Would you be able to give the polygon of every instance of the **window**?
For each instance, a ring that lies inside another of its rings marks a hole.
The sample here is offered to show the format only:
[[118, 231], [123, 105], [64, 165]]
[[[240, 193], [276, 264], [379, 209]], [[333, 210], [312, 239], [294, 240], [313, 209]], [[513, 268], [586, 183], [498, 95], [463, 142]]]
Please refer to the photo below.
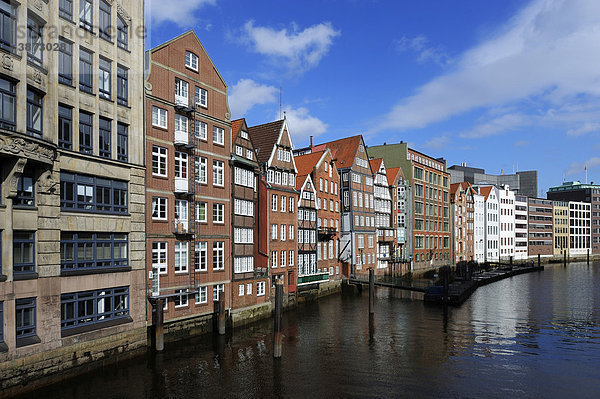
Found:
[[198, 183], [201, 183], [206, 184], [207, 182], [207, 159], [203, 157], [196, 157], [195, 160], [195, 178]]
[[32, 169], [27, 167], [19, 178], [17, 184], [17, 194], [13, 201], [13, 205], [26, 206], [35, 206], [34, 189], [34, 183], [35, 181]]
[[222, 241], [217, 241], [213, 242], [213, 270], [224, 270], [224, 242]]
[[281, 208], [281, 212], [285, 212], [286, 210], [286, 198], [285, 196], [281, 196], [280, 201]]
[[167, 148], [157, 146], [153, 144], [152, 151], [152, 175], [167, 177], [167, 166], [166, 168], [167, 160]]
[[111, 158], [111, 121], [107, 119], [100, 117], [99, 120], [99, 156], [106, 158]]
[[203, 140], [207, 140], [207, 125], [205, 122], [199, 121], [195, 121], [195, 133], [198, 138]]
[[252, 272], [254, 269], [254, 258], [251, 256], [244, 256], [240, 257], [235, 257], [234, 260], [234, 272], [237, 273], [241, 273]]
[[213, 185], [218, 186], [224, 186], [224, 165], [223, 161], [213, 160]]
[[167, 242], [152, 242], [152, 267], [157, 269], [159, 274], [167, 274]]
[[16, 30], [16, 9], [18, 8], [7, 0], [0, 0], [0, 47], [10, 52], [15, 52], [16, 36], [15, 38]]
[[213, 203], [213, 223], [223, 224], [224, 222], [224, 204], [217, 203]]
[[183, 222], [187, 223], [188, 219], [188, 202], [187, 200], [183, 200], [175, 199], [175, 206], [174, 213], [175, 221], [178, 222]]
[[249, 137], [248, 132], [244, 131], [241, 131], [240, 134], [243, 139], [249, 140]]
[[249, 149], [246, 149], [246, 158], [250, 160], [253, 160], [254, 156], [253, 158], [253, 151]]
[[188, 296], [186, 290], [180, 289], [179, 290], [175, 290], [175, 293], [180, 295], [175, 295], [174, 300], [175, 308], [187, 307], [188, 305]]
[[264, 296], [265, 294], [265, 282], [257, 282], [257, 286], [256, 293], [257, 291], [257, 296]]
[[281, 241], [285, 241], [286, 239], [286, 226], [287, 225], [284, 224], [280, 225], [280, 239]]
[[73, 0], [60, 0], [59, 3], [59, 16], [66, 19], [70, 21], [72, 21], [73, 15]]
[[186, 51], [186, 61], [185, 63], [186, 67], [191, 69], [197, 72], [198, 70], [198, 56], [193, 53], [189, 51]]
[[58, 141], [59, 147], [71, 150], [72, 148], [72, 108], [59, 104], [58, 107]]
[[27, 90], [27, 131], [30, 135], [41, 138], [42, 136], [42, 126], [43, 95], [37, 91], [33, 90], [28, 87]]
[[86, 30], [93, 31], [93, 0], [80, 0], [80, 12], [79, 16], [80, 26]]
[[111, 25], [111, 6], [105, 0], [101, 0], [99, 6], [99, 36], [104, 39], [110, 41], [111, 39], [111, 33], [112, 29], [110, 23]]
[[196, 222], [207, 222], [207, 218], [206, 214], [207, 204], [206, 202], [196, 202], [195, 204], [196, 208], [195, 209], [196, 213], [195, 218]]
[[196, 86], [195, 91], [195, 100], [196, 104], [206, 108], [207, 106], [207, 90], [204, 89]]
[[61, 208], [71, 210], [106, 212], [124, 214], [128, 212], [127, 197], [128, 189], [127, 182], [85, 175], [80, 175], [62, 172], [60, 176], [61, 182]]
[[174, 257], [174, 269], [175, 273], [184, 273], [188, 271], [188, 242], [175, 242], [174, 248], [175, 252]]
[[128, 47], [128, 26], [121, 16], [117, 14], [117, 44], [120, 48], [127, 49]]
[[224, 145], [224, 131], [221, 127], [213, 126], [213, 141], [215, 144]]
[[167, 198], [161, 197], [152, 197], [152, 219], [159, 220], [167, 220]]
[[38, 66], [42, 66], [43, 60], [43, 40], [42, 25], [34, 19], [28, 16], [27, 25], [27, 60]]
[[245, 286], [244, 284], [240, 284], [238, 287], [238, 296], [244, 296]]
[[281, 251], [280, 262], [280, 267], [285, 267], [286, 265], [287, 255], [286, 251]]
[[187, 82], [177, 78], [175, 80], [175, 102], [177, 105], [181, 105], [188, 106], [188, 84]]
[[245, 216], [249, 216], [253, 217], [254, 215], [254, 203], [251, 201], [236, 199], [234, 199], [234, 214], [236, 215]]
[[251, 244], [255, 241], [253, 241], [254, 235], [254, 230], [251, 228], [240, 228], [236, 227], [235, 229], [234, 227], [234, 243], [239, 244]]
[[117, 65], [117, 100], [118, 104], [124, 105], [128, 105], [128, 70], [120, 65]]
[[[80, 47], [79, 66], [79, 89], [85, 92], [93, 93], [93, 53], [90, 52]], [[81, 4], [87, 3], [87, 0], [82, 0]]]
[[213, 301], [219, 301], [221, 293], [224, 293], [224, 284], [218, 284], [213, 286]]
[[[16, 110], [16, 84], [0, 77], [0, 127], [9, 130], [15, 130]], [[3, 4], [0, 0], [0, 5]]]
[[112, 288], [63, 294], [61, 296], [61, 329], [64, 333], [76, 327], [86, 326], [85, 331], [102, 328], [102, 324], [117, 319], [129, 319], [129, 287], [123, 286]]
[[187, 179], [188, 161], [188, 154], [180, 151], [175, 151], [174, 164], [174, 174], [175, 178]]
[[272, 264], [272, 268], [276, 268], [277, 267], [277, 263], [278, 257], [277, 251], [272, 251], [271, 258]]
[[128, 126], [118, 122], [117, 127], [117, 158], [119, 161], [128, 162]]
[[199, 291], [195, 296], [195, 302], [196, 304], [200, 304], [207, 303], [207, 287], [205, 286], [201, 286], [200, 288], [199, 286]]
[[242, 156], [243, 154], [243, 150], [241, 146], [236, 145], [235, 148], [236, 155]]
[[195, 271], [207, 271], [207, 242], [195, 242], [194, 255], [194, 265]]
[[288, 266], [293, 266], [294, 264], [294, 251], [289, 251], [289, 262]]
[[294, 198], [292, 197], [290, 197], [289, 206], [289, 212], [292, 213], [294, 212]]
[[105, 59], [101, 57], [99, 59], [99, 72], [98, 76], [99, 88], [99, 94], [101, 98], [110, 99], [111, 97], [111, 61]]
[[152, 109], [152, 125], [157, 127], [166, 129], [167, 127], [167, 110], [153, 106]]
[[13, 231], [13, 273], [17, 274], [30, 273], [35, 272], [35, 237], [33, 232], [19, 231]]
[[61, 260], [61, 272], [75, 271], [80, 270], [93, 270], [129, 267], [128, 252], [128, 234], [124, 233], [102, 233], [80, 232], [61, 232], [60, 250]]
[[237, 167], [234, 167], [234, 180], [235, 184], [240, 185], [245, 187], [254, 188], [254, 175], [253, 171]]
[[29, 344], [29, 342], [19, 342], [19, 339], [36, 336], [36, 298], [15, 299], [15, 321], [16, 331], [17, 347]]
[[59, 47], [58, 62], [59, 60], [58, 77], [59, 83], [67, 84], [68, 85], [72, 85], [73, 81], [72, 70], [73, 66], [72, 51], [73, 45], [62, 38], [59, 38]]

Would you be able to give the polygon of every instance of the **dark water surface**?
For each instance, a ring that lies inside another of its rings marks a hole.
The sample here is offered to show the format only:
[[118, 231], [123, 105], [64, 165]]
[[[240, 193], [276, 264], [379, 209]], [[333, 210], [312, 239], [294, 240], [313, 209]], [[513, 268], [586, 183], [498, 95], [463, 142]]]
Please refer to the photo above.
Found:
[[478, 289], [460, 308], [426, 307], [422, 301], [405, 299], [389, 289], [378, 289], [374, 319], [370, 325], [368, 314], [368, 290], [360, 296], [338, 295], [305, 305], [284, 315], [284, 343], [282, 360], [272, 359], [272, 324], [270, 320], [237, 329], [225, 337], [205, 336], [167, 345], [163, 353], [144, 356], [96, 371], [33, 393], [30, 397], [66, 398], [173, 398], [334, 397], [573, 398], [600, 398], [600, 262], [588, 267], [585, 263], [570, 264], [567, 268], [550, 265], [542, 272], [516, 276]]

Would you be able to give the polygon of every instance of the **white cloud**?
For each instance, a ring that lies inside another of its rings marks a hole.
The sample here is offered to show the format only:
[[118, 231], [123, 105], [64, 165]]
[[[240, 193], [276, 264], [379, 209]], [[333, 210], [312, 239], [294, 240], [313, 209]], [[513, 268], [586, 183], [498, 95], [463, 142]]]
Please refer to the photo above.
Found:
[[[206, 5], [215, 5], [217, 0], [146, 0], [146, 7], [147, 15], [146, 17], [147, 21], [158, 24], [169, 21], [174, 23], [182, 27], [189, 27], [195, 24], [197, 20], [194, 12]], [[209, 30], [211, 25], [207, 24], [207, 30]]]
[[573, 162], [565, 173], [567, 175], [571, 175], [584, 172], [586, 166], [588, 171], [595, 168], [600, 166], [600, 157], [593, 157], [584, 162]]
[[[462, 54], [454, 64], [452, 70], [433, 79], [418, 89], [414, 95], [405, 98], [395, 105], [375, 130], [421, 128], [470, 111], [485, 109], [489, 107], [507, 108], [511, 106], [524, 104], [534, 109], [533, 115], [550, 111], [554, 105], [585, 97], [587, 101], [600, 103], [600, 42], [600, 2], [596, 0], [535, 0], [511, 19], [486, 41]], [[493, 120], [490, 126], [478, 127], [465, 135], [475, 137], [497, 134], [503, 127]], [[518, 121], [506, 116], [506, 127], [514, 126]], [[517, 116], [523, 122], [528, 122], [528, 118]], [[587, 122], [590, 114], [583, 119]]]
[[567, 132], [569, 136], [579, 136], [583, 135], [600, 130], [600, 123], [587, 122], [580, 126], [576, 128], [571, 129]]
[[442, 136], [435, 137], [428, 141], [423, 145], [423, 147], [428, 148], [435, 150], [441, 150], [448, 146], [450, 142], [450, 138], [444, 135]]
[[242, 117], [255, 105], [271, 103], [276, 101], [277, 88], [273, 86], [262, 85], [250, 79], [242, 79], [229, 90], [229, 103], [232, 119]]
[[395, 45], [398, 51], [403, 52], [408, 51], [412, 51], [418, 54], [417, 62], [422, 63], [430, 61], [443, 66], [449, 63], [450, 59], [446, 53], [441, 48], [430, 46], [427, 37], [423, 35], [419, 35], [411, 38], [405, 36], [395, 41]]
[[319, 119], [313, 116], [309, 115], [309, 111], [306, 107], [292, 108], [288, 106], [284, 107], [285, 115], [292, 139], [295, 145], [306, 141], [311, 136], [316, 137], [324, 133], [327, 129], [328, 125], [323, 122]]
[[472, 139], [488, 137], [494, 135], [495, 135], [508, 129], [514, 128], [524, 124], [526, 119], [523, 115], [517, 114], [506, 114], [478, 125], [468, 131], [460, 133], [460, 138]]
[[340, 35], [340, 31], [336, 31], [329, 22], [326, 22], [311, 26], [299, 32], [294, 24], [291, 33], [286, 29], [277, 30], [267, 27], [255, 26], [253, 21], [248, 21], [243, 28], [243, 32], [245, 36], [242, 40], [252, 45], [252, 50], [260, 54], [286, 60], [289, 68], [297, 72], [301, 72], [311, 68], [317, 66], [324, 55], [326, 55], [333, 43], [333, 39]]

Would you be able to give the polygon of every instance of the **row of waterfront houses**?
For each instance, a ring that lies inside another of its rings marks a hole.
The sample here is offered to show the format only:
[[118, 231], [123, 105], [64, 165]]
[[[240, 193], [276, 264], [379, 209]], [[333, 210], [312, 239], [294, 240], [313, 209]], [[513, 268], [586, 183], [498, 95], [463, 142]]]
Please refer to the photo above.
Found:
[[[567, 251], [573, 256], [590, 247], [597, 253], [600, 196], [568, 199], [566, 186], [550, 190], [561, 202], [529, 198], [504, 186], [467, 180], [472, 176], [491, 176], [461, 168], [462, 180], [456, 183], [444, 159], [431, 157], [401, 143], [367, 147], [361, 135], [295, 149], [292, 126], [284, 119], [252, 126], [244, 119], [230, 120], [227, 85], [193, 31], [145, 52], [143, 37], [134, 32], [143, 22], [143, 2], [136, 0], [107, 1], [73, 0], [52, 2], [0, 0], [0, 10], [5, 17], [0, 46], [0, 173], [1, 179], [0, 216], [0, 385], [5, 393], [26, 381], [32, 386], [64, 369], [94, 361], [119, 359], [146, 345], [154, 314], [163, 313], [166, 331], [183, 336], [208, 329], [218, 301], [223, 301], [234, 326], [271, 312], [274, 282], [282, 280], [288, 304], [303, 296], [338, 290], [342, 278], [374, 271], [380, 274], [421, 271], [463, 260], [486, 261]], [[17, 26], [28, 23], [28, 37], [16, 35]], [[55, 51], [36, 51], [47, 44], [56, 45]], [[60, 32], [56, 41], [50, 34], [50, 25]], [[530, 175], [521, 175], [523, 188]]]

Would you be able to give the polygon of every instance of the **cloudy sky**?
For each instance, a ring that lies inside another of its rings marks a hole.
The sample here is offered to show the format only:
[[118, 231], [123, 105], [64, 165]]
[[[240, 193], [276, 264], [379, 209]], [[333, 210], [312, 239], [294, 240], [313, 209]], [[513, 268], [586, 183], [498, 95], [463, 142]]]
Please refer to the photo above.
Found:
[[286, 113], [295, 146], [306, 145], [311, 134], [318, 143], [362, 132], [368, 145], [405, 141], [416, 149], [437, 157], [446, 157], [449, 166], [462, 162], [496, 173], [538, 169], [540, 194], [563, 180], [585, 180], [584, 168], [588, 169], [588, 180], [600, 183], [600, 0], [466, 0], [444, 1], [325, 0], [315, 1], [147, 0], [147, 25], [151, 28], [147, 46], [155, 46], [189, 29], [194, 29], [228, 85], [232, 118], [245, 117], [250, 126], [279, 119], [280, 107]]

